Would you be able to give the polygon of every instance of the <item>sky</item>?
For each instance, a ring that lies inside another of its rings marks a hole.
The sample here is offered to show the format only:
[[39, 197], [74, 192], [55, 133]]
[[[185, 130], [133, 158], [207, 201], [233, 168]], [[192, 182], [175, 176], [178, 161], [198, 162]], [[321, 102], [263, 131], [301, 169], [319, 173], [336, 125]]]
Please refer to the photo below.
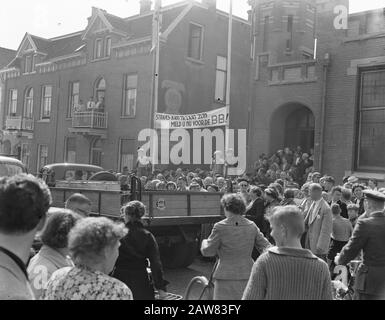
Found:
[[[17, 49], [23, 37], [26, 32], [45, 38], [50, 38], [82, 30], [84, 30], [87, 24], [87, 19], [91, 14], [91, 7], [93, 6], [101, 8], [112, 14], [123, 17], [128, 17], [139, 13], [139, 0], [34, 0], [0, 0], [0, 47], [4, 47], [12, 49]], [[385, 7], [385, 0], [350, 0], [350, 6], [349, 10], [351, 13], [378, 8]], [[249, 7], [246, 0], [233, 0], [233, 14], [247, 19], [247, 11]], [[228, 11], [229, 5], [229, 0], [217, 0], [217, 7], [222, 10]], [[166, 5], [178, 2], [181, 0], [162, 0], [162, 5]]]

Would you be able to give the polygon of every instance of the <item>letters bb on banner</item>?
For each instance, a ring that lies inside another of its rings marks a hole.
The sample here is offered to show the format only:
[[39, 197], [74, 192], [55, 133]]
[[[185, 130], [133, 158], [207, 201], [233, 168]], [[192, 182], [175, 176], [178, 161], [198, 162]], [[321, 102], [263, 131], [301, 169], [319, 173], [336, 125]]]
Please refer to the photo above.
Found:
[[181, 128], [186, 129], [193, 129], [213, 127], [224, 126], [228, 125], [229, 117], [228, 107], [225, 107], [217, 109], [211, 111], [194, 114], [182, 115], [159, 113], [155, 113], [155, 129], [177, 129]]

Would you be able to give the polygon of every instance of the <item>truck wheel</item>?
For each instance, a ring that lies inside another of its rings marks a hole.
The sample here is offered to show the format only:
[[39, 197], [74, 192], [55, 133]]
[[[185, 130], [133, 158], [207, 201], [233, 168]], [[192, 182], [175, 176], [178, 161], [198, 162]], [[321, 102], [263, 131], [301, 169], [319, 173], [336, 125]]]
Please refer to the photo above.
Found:
[[176, 243], [169, 246], [165, 246], [160, 248], [161, 252], [161, 257], [163, 266], [170, 269], [185, 268], [189, 266], [194, 260], [196, 256], [197, 250], [197, 242], [182, 242], [180, 243]]

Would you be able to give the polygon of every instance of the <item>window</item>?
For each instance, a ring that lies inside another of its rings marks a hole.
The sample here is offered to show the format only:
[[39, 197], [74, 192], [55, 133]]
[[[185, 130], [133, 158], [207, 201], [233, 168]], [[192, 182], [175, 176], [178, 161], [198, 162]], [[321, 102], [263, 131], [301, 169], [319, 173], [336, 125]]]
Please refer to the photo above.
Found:
[[15, 89], [10, 89], [9, 94], [9, 98], [8, 115], [11, 116], [16, 116], [17, 110], [17, 99], [18, 91]]
[[96, 138], [91, 144], [91, 163], [92, 165], [101, 166], [102, 160], [102, 144], [100, 139], [98, 138]]
[[130, 75], [126, 75], [124, 81], [124, 102], [122, 110], [122, 116], [127, 117], [134, 117], [136, 113], [137, 97], [137, 86], [138, 78], [137, 74], [132, 74]]
[[68, 118], [72, 118], [75, 106], [77, 106], [78, 105], [80, 101], [79, 99], [80, 87], [80, 83], [78, 82], [72, 82], [70, 83], [69, 92], [70, 92], [69, 97], [69, 101], [67, 115]]
[[28, 168], [30, 163], [30, 145], [26, 143], [23, 143], [21, 146], [21, 160], [24, 165]]
[[225, 103], [226, 97], [226, 92], [227, 70], [227, 57], [217, 56], [216, 80], [215, 91], [215, 101]]
[[293, 29], [293, 15], [289, 15], [288, 17], [287, 32], [290, 32], [291, 33]]
[[366, 170], [385, 170], [385, 89], [385, 68], [377, 70], [361, 72], [361, 86], [360, 97], [359, 120], [358, 157], [358, 168]]
[[26, 90], [25, 96], [24, 109], [24, 114], [23, 112], [24, 117], [28, 119], [32, 119], [33, 117], [33, 88], [30, 88]]
[[265, 53], [268, 49], [268, 45], [269, 29], [269, 16], [265, 16], [264, 21], [263, 39], [263, 50]]
[[203, 28], [200, 26], [192, 23], [190, 24], [189, 37], [188, 57], [192, 58], [196, 60], [202, 60], [202, 54], [203, 32]]
[[103, 99], [103, 102], [105, 98], [106, 86], [106, 82], [104, 78], [101, 78], [97, 80], [95, 87], [95, 92], [96, 102], [102, 101]]
[[76, 138], [72, 137], [67, 137], [65, 140], [65, 154], [64, 161], [68, 163], [76, 163]]
[[42, 87], [42, 92], [41, 111], [41, 119], [49, 119], [51, 114], [52, 94], [52, 86], [48, 85]]
[[25, 59], [24, 73], [31, 73], [32, 71], [32, 56], [26, 56]]
[[119, 168], [120, 172], [122, 172], [124, 167], [128, 167], [129, 170], [132, 170], [134, 167], [134, 158], [135, 144], [136, 140], [132, 139], [122, 139], [120, 140], [119, 149]]
[[111, 41], [112, 41], [110, 37], [107, 37], [106, 39], [105, 54], [106, 57], [110, 57], [111, 53]]
[[290, 34], [289, 37], [286, 42], [286, 50], [288, 51], [292, 51], [293, 35], [293, 15], [289, 15], [288, 17], [288, 21], [287, 30]]
[[94, 59], [98, 59], [102, 58], [102, 39], [96, 39], [95, 42], [94, 55]]
[[46, 165], [48, 164], [48, 146], [46, 145], [38, 145], [38, 156], [37, 171], [38, 171]]

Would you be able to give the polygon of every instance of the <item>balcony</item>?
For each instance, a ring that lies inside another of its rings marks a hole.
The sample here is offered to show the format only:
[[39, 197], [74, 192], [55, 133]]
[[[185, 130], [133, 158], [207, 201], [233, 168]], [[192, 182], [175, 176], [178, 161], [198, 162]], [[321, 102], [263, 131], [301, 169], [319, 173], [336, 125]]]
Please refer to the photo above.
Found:
[[24, 136], [29, 138], [33, 138], [34, 123], [34, 119], [29, 118], [25, 118], [21, 116], [7, 116], [6, 119], [6, 130], [11, 131], [16, 131], [18, 135], [20, 137]]
[[95, 111], [84, 111], [80, 112], [75, 112], [72, 118], [72, 127], [68, 129], [72, 133], [93, 136], [98, 136], [101, 138], [106, 138], [107, 131], [108, 115], [107, 113]]

